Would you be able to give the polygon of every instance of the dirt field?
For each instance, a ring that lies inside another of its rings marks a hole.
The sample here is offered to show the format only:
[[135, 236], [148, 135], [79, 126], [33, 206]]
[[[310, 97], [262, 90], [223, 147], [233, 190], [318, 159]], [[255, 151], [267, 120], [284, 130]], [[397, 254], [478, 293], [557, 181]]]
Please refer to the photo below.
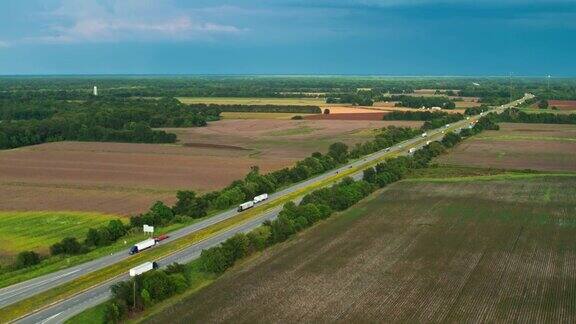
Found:
[[572, 243], [576, 230], [576, 177], [532, 177], [526, 178], [511, 178], [498, 180], [401, 182], [375, 194], [350, 210], [325, 222], [233, 269], [212, 285], [166, 309], [161, 315], [151, 319], [151, 323], [271, 323], [324, 323], [328, 322], [367, 323], [507, 322], [541, 323], [556, 322], [570, 323], [576, 321], [576, 246]]
[[350, 121], [235, 120], [223, 120], [202, 128], [178, 129], [171, 130], [179, 135], [180, 143], [174, 145], [66, 142], [51, 143], [0, 152], [0, 210], [47, 211], [93, 211], [126, 215], [145, 211], [157, 200], [173, 203], [176, 190], [189, 189], [203, 192], [219, 189], [245, 176], [251, 166], [258, 165], [265, 172], [288, 166], [316, 151], [326, 151], [330, 144], [340, 140], [350, 144], [365, 141], [373, 137], [373, 130], [392, 124], [419, 127], [419, 122]]
[[558, 108], [560, 110], [576, 110], [576, 100], [548, 100], [549, 107], [553, 107], [554, 106]]
[[576, 125], [526, 124], [509, 124], [503, 123], [499, 131], [488, 131], [467, 140], [459, 145], [448, 154], [439, 157], [437, 161], [443, 164], [514, 169], [529, 169], [549, 171], [576, 171]]
[[327, 114], [308, 115], [304, 117], [307, 120], [382, 120], [384, 115], [387, 114], [384, 112], [372, 112], [368, 113], [336, 113], [332, 114], [325, 115]]

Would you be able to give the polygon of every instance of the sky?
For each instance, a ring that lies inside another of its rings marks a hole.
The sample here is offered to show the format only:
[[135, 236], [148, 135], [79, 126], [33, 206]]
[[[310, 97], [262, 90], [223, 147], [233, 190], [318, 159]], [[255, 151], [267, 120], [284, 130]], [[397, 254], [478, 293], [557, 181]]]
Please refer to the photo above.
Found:
[[234, 0], [0, 0], [0, 75], [31, 74], [318, 74], [421, 75], [485, 75], [576, 76], [576, 0]]

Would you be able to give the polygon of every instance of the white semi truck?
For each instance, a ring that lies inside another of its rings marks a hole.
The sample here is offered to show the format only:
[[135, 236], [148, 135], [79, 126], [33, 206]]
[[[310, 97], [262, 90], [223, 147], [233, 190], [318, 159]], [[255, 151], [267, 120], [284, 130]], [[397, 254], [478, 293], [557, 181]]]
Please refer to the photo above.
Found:
[[256, 204], [257, 204], [268, 199], [268, 194], [266, 193], [259, 195], [255, 197], [254, 196], [253, 203]]
[[146, 249], [153, 247], [157, 243], [155, 239], [154, 238], [150, 238], [150, 239], [145, 240], [135, 244], [136, 245], [132, 246], [129, 252], [131, 255], [139, 252]]
[[239, 205], [237, 211], [240, 212], [253, 207], [254, 206], [254, 202], [253, 201], [249, 201], [244, 203], [243, 203]]
[[158, 264], [155, 262], [146, 262], [133, 268], [129, 270], [129, 275], [132, 277], [136, 277], [134, 276], [140, 275], [148, 271], [158, 268]]

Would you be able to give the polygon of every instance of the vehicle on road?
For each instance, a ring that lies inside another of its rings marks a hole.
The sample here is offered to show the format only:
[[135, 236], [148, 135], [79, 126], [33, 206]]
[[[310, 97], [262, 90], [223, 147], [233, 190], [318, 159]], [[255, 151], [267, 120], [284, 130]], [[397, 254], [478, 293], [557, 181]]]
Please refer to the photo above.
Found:
[[254, 202], [253, 201], [250, 201], [243, 203], [239, 205], [237, 211], [240, 212], [248, 209], [253, 207], [254, 206]]
[[427, 135], [426, 131], [425, 133], [424, 133], [420, 136], [425, 137], [427, 136]]
[[158, 268], [158, 264], [155, 262], [146, 262], [142, 264], [130, 269], [128, 274], [132, 277], [134, 277], [140, 275], [148, 271]]
[[154, 238], [150, 238], [150, 239], [145, 240], [135, 244], [136, 245], [132, 246], [129, 252], [130, 255], [137, 253], [149, 248], [153, 247], [157, 243], [155, 239]]
[[255, 204], [259, 203], [268, 199], [268, 194], [266, 193], [259, 195], [255, 197], [254, 196], [253, 203]]
[[409, 154], [413, 154], [416, 150], [416, 148], [412, 147], [414, 148], [410, 148], [408, 152]]
[[168, 236], [170, 235], [163, 234], [165, 235], [161, 235], [157, 237], [154, 237], [154, 239], [156, 242], [157, 243], [162, 241], [170, 237]]

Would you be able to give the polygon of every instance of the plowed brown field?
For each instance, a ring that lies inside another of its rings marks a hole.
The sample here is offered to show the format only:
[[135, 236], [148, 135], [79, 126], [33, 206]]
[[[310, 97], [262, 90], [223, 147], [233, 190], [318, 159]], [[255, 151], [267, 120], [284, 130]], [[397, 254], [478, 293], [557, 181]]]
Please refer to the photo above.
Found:
[[351, 145], [372, 138], [374, 129], [393, 124], [419, 127], [419, 122], [349, 121], [237, 120], [226, 120], [213, 123], [203, 128], [173, 129], [179, 136], [179, 143], [174, 145], [67, 142], [51, 143], [0, 152], [0, 210], [43, 210], [94, 211], [127, 215], [145, 211], [158, 199], [172, 204], [177, 189], [189, 189], [203, 192], [222, 188], [237, 179], [243, 178], [252, 165], [257, 165], [265, 172], [288, 166], [316, 151], [326, 151], [331, 143], [341, 140]]
[[325, 323], [329, 322], [360, 323], [516, 322], [533, 323], [538, 322], [571, 323], [576, 321], [576, 246], [572, 243], [576, 230], [576, 177], [525, 177], [490, 180], [401, 182], [377, 193], [346, 212], [314, 227], [289, 242], [271, 249], [255, 259], [233, 269], [212, 285], [164, 310], [162, 314], [151, 319], [150, 323], [303, 323]]
[[448, 154], [440, 157], [437, 161], [444, 164], [515, 169], [529, 169], [549, 171], [576, 171], [576, 125], [528, 124], [511, 124], [503, 123], [499, 131], [488, 131], [467, 140], [460, 144]]

